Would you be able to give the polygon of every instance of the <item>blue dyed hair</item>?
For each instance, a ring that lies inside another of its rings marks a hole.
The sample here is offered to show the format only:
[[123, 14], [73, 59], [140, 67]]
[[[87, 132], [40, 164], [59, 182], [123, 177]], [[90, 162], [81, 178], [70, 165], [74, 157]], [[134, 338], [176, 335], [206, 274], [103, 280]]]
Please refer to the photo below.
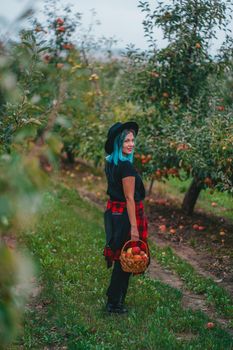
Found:
[[111, 163], [113, 162], [116, 166], [117, 165], [119, 160], [123, 161], [127, 161], [127, 160], [133, 163], [133, 159], [134, 149], [131, 153], [131, 154], [124, 156], [122, 153], [122, 147], [126, 136], [131, 132], [132, 132], [135, 137], [135, 133], [134, 130], [130, 130], [124, 129], [120, 134], [115, 137], [114, 144], [114, 148], [112, 153], [106, 157], [106, 160]]

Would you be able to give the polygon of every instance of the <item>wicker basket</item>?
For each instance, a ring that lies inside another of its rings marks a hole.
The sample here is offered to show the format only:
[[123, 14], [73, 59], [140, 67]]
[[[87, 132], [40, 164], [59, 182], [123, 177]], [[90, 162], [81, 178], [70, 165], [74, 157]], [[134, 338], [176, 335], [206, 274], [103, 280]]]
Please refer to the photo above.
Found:
[[[149, 251], [147, 243], [141, 240], [139, 240], [136, 242], [131, 240], [130, 240], [126, 242], [122, 248], [121, 252], [120, 259], [122, 270], [126, 272], [137, 273], [141, 273], [145, 271], [148, 266], [149, 260]], [[141, 254], [135, 254], [135, 255], [128, 253], [127, 254], [127, 249], [130, 248], [131, 242], [137, 243], [136, 244], [137, 248], [139, 246], [138, 242], [142, 242], [145, 249], [142, 249], [146, 255], [143, 255], [145, 256], [140, 258], [137, 256]]]

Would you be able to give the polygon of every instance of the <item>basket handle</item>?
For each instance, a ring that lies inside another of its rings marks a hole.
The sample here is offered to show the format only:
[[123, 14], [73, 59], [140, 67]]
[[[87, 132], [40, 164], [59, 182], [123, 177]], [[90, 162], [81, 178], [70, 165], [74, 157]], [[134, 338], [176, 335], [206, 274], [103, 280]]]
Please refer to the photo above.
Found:
[[125, 247], [128, 243], [132, 241], [133, 242], [138, 242], [139, 241], [143, 243], [146, 247], [146, 253], [148, 257], [149, 255], [149, 251], [147, 242], [143, 241], [140, 239], [136, 240], [138, 241], [132, 240], [130, 240], [126, 241], [121, 250], [121, 254], [122, 253]]

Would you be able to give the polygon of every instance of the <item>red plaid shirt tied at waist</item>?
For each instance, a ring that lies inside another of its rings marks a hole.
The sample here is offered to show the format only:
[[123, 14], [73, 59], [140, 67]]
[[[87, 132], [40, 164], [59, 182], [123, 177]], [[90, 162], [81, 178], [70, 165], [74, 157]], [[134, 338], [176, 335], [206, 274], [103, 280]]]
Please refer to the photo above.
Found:
[[[130, 228], [130, 224], [127, 209], [126, 202], [118, 201], [113, 201], [109, 199], [107, 203], [105, 214], [106, 245], [104, 249], [103, 254], [104, 255], [109, 267], [114, 260], [119, 260], [120, 253], [123, 246], [125, 242], [131, 239]], [[148, 235], [148, 225], [146, 216], [144, 214], [144, 206], [142, 201], [138, 202], [135, 202], [135, 210], [137, 226], [139, 234], [139, 238], [146, 243]], [[136, 242], [131, 242], [131, 247], [137, 244]]]

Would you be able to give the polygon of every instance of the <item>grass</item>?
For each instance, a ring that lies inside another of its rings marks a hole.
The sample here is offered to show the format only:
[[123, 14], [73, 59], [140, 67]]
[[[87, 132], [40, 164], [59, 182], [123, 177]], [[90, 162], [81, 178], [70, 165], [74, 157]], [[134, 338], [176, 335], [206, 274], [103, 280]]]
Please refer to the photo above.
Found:
[[43, 211], [36, 229], [22, 233], [22, 239], [28, 247], [39, 267], [39, 282], [43, 287], [41, 293], [27, 310], [25, 316], [24, 331], [11, 349], [42, 349], [47, 348], [62, 349], [94, 349], [98, 350], [113, 349], [129, 350], [158, 349], [196, 349], [227, 350], [233, 348], [233, 340], [228, 333], [217, 325], [212, 329], [207, 329], [206, 324], [209, 320], [207, 316], [199, 310], [195, 312], [181, 307], [182, 295], [180, 291], [158, 281], [150, 279], [147, 274], [131, 277], [129, 291], [126, 300], [129, 310], [129, 315], [107, 315], [104, 308], [106, 300], [105, 293], [109, 281], [111, 270], [107, 270], [102, 254], [104, 244], [103, 215], [101, 211], [80, 199], [76, 191], [60, 187], [52, 192], [44, 194]]

